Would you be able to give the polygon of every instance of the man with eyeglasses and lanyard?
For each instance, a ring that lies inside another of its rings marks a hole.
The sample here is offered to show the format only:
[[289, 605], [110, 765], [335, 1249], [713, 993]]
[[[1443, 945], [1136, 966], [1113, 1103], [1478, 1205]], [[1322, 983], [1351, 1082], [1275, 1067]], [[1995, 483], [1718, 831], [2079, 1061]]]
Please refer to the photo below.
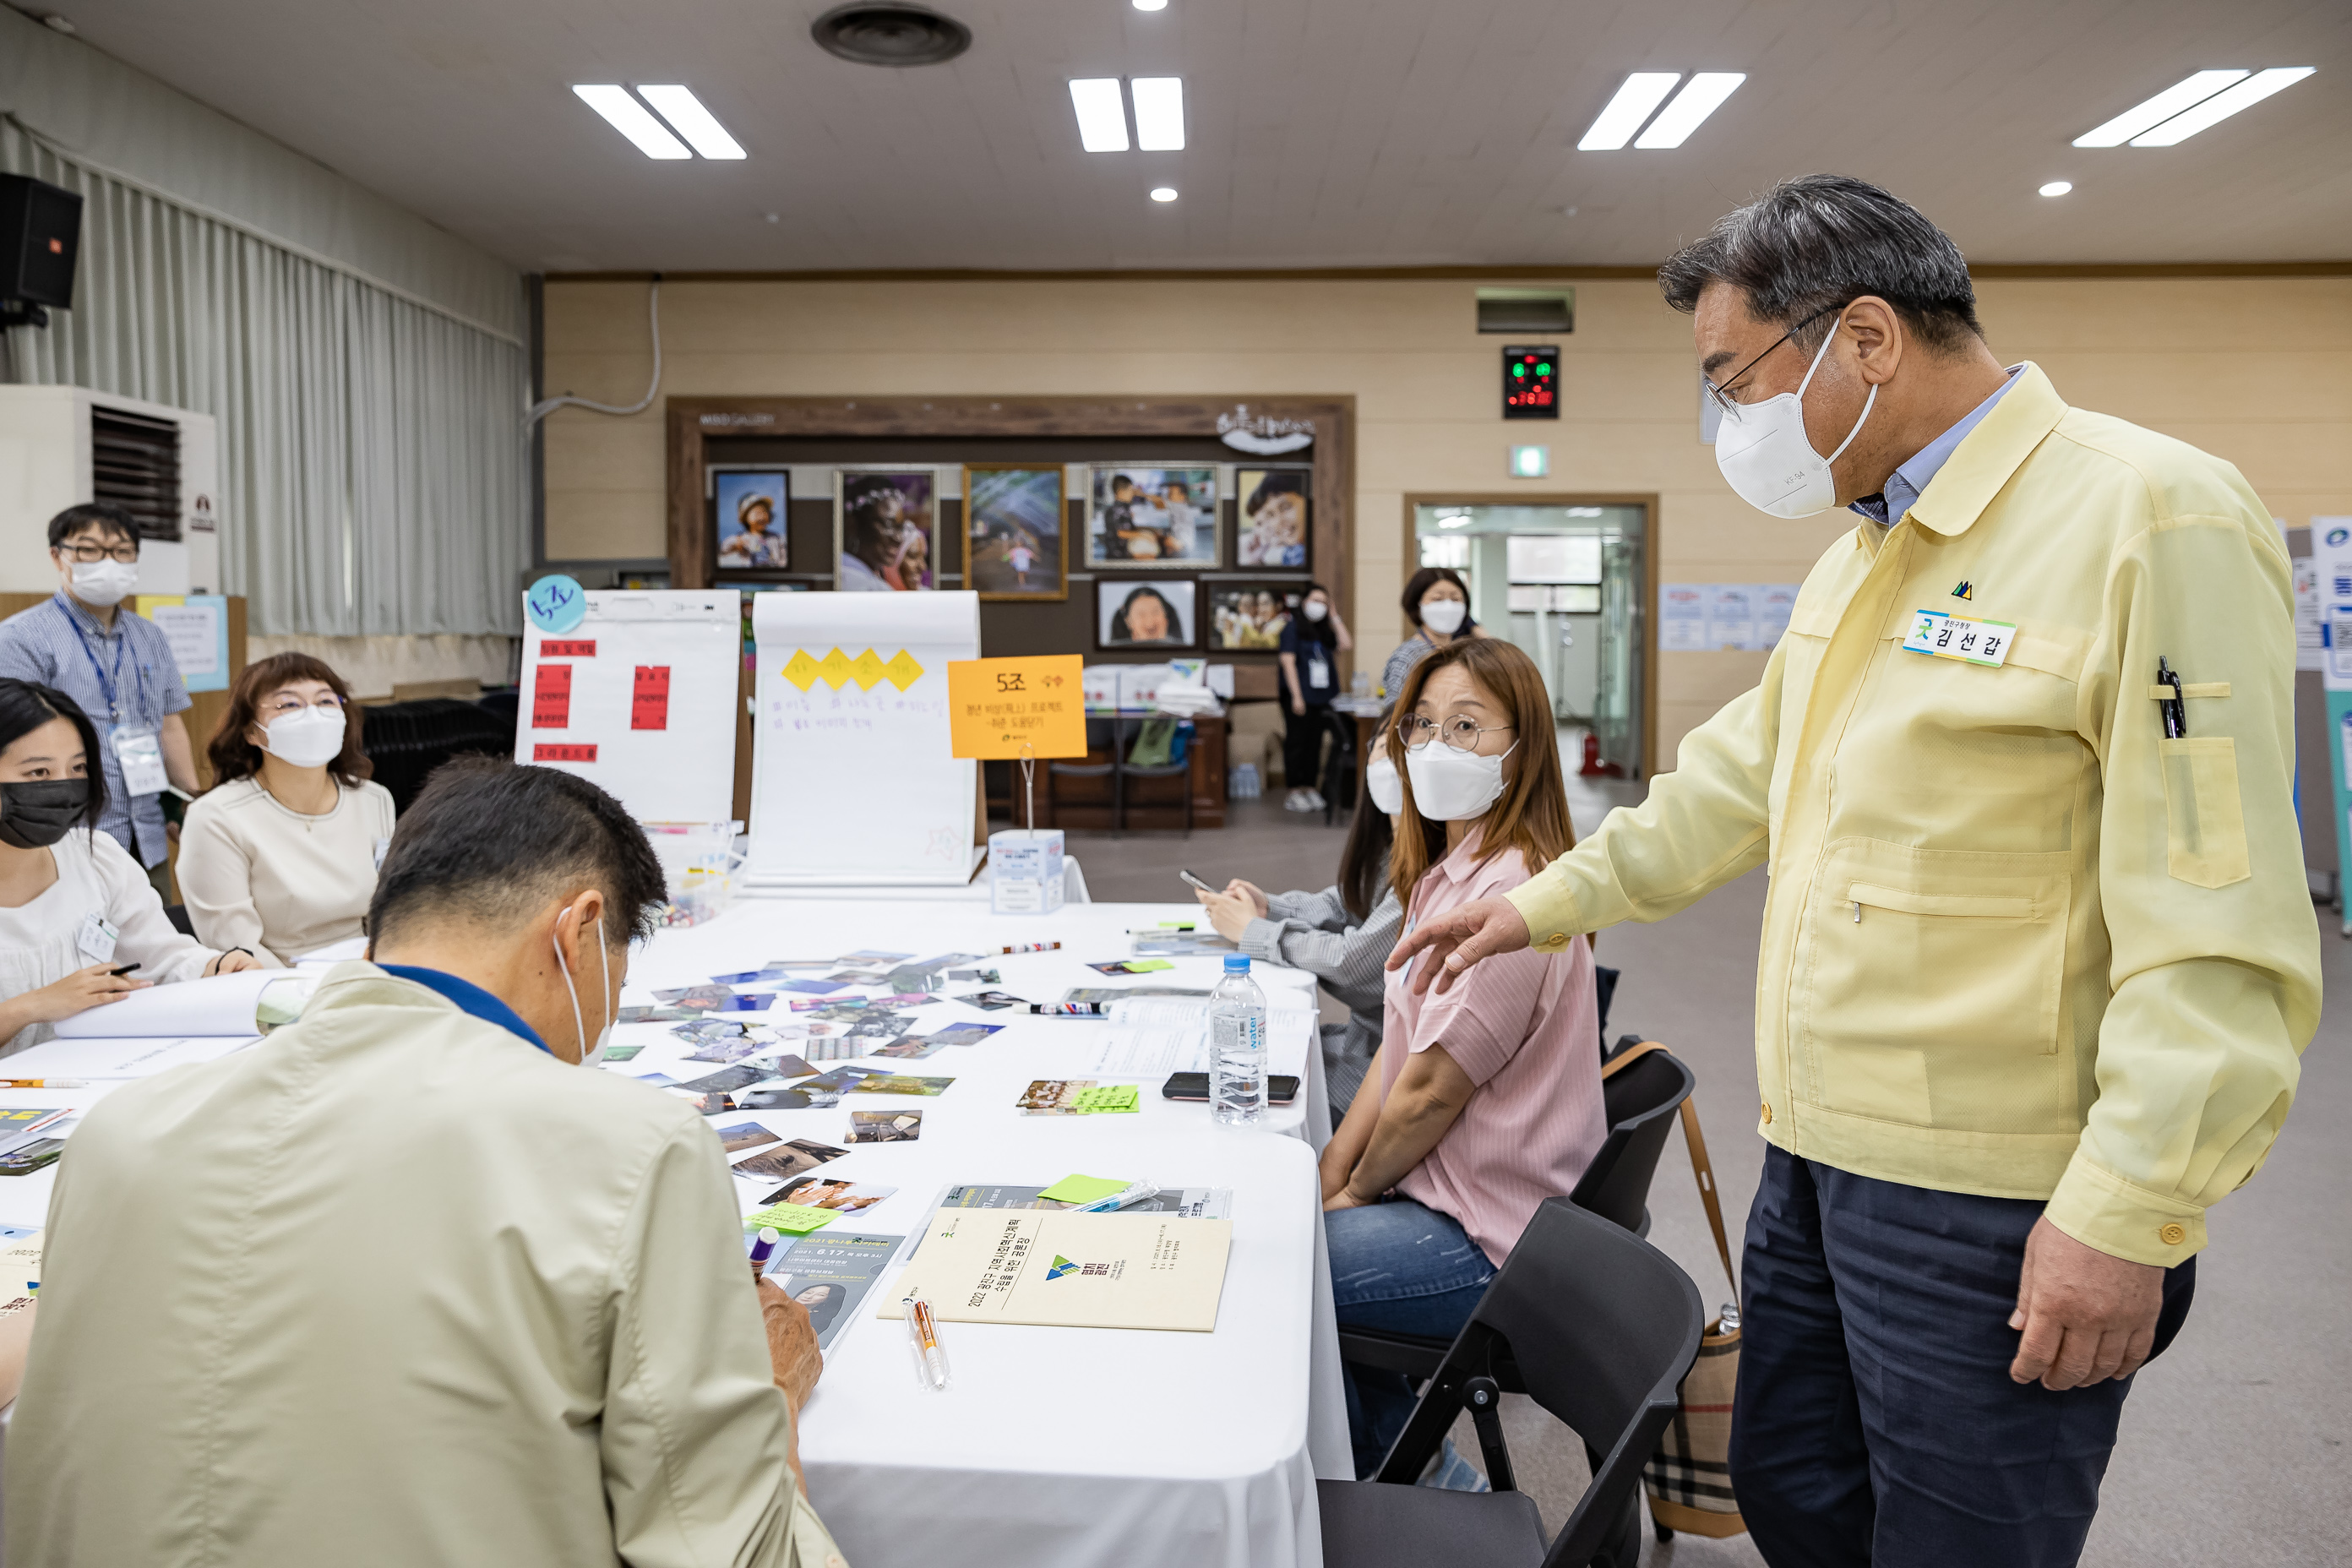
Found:
[[108, 805], [100, 826], [142, 865], [166, 903], [173, 902], [167, 863], [167, 836], [161, 798], [167, 785], [192, 795], [199, 788], [191, 741], [181, 715], [192, 704], [163, 630], [121, 604], [135, 590], [141, 538], [129, 513], [103, 503], [75, 506], [58, 514], [48, 524], [49, 552], [61, 584], [50, 600], [0, 622], [0, 675], [56, 687], [79, 702], [99, 730]]
[[1862, 518], [1813, 567], [1760, 684], [1684, 739], [1677, 770], [1521, 888], [1425, 923], [1399, 944], [1391, 969], [1427, 949], [1413, 984], [1443, 987], [1482, 957], [1676, 911], [1761, 863], [1769, 868], [1755, 1017], [1766, 1163], [1747, 1230], [1729, 1485], [1770, 1564], [2071, 1564], [2086, 1537], [2132, 1373], [2168, 1344], [2187, 1314], [2208, 1209], [2259, 1169], [2286, 1115], [2320, 1006], [2318, 943], [2292, 802], [2292, 571], [2270, 512], [2231, 465], [2169, 438], [2067, 405], [2037, 365], [2001, 366], [1985, 344], [1962, 255], [1921, 213], [1862, 181], [1818, 175], [1787, 183], [1729, 216], [1660, 270], [1668, 304], [1694, 315], [1700, 365], [1722, 410], [1717, 462], [1738, 494], [1774, 518], [1807, 518], [1843, 503]]

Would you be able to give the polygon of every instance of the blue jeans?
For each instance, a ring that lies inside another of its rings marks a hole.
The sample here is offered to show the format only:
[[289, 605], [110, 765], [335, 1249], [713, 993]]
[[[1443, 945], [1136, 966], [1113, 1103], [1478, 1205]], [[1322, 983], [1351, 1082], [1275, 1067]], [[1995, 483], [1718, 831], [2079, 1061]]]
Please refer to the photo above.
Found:
[[[2011, 1382], [2008, 1371], [2021, 1335], [2010, 1327], [2026, 1237], [2043, 1204], [1942, 1192], [1864, 1177], [1796, 1157], [1770, 1147], [1746, 1233], [1742, 1284], [1745, 1321], [1730, 1458], [1731, 1483], [1756, 1545], [1772, 1568], [2064, 1568], [2078, 1559], [2095, 1509], [2130, 1380], [2059, 1392]], [[2178, 1331], [2193, 1295], [2194, 1258], [2166, 1272], [2154, 1348], [2160, 1353]]]
[[[1484, 1294], [1496, 1269], [1456, 1221], [1412, 1199], [1397, 1198], [1324, 1215], [1339, 1324], [1449, 1340], [1457, 1334]], [[1419, 1396], [1405, 1374], [1343, 1363], [1351, 1441], [1358, 1478], [1370, 1479], [1409, 1419]]]

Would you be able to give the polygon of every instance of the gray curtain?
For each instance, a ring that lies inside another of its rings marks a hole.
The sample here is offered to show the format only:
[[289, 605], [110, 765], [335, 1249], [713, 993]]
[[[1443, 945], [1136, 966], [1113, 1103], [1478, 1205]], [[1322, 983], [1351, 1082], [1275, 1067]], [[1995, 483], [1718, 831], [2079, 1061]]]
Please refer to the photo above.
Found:
[[27, 174], [85, 197], [74, 309], [53, 313], [50, 327], [8, 331], [10, 378], [20, 383], [74, 384], [215, 415], [221, 437], [221, 560], [225, 591], [246, 595], [254, 632], [335, 636], [520, 633], [519, 576], [530, 562], [523, 412], [529, 403], [526, 354], [520, 342], [212, 216], [75, 163], [13, 121], [0, 121], [0, 171]]

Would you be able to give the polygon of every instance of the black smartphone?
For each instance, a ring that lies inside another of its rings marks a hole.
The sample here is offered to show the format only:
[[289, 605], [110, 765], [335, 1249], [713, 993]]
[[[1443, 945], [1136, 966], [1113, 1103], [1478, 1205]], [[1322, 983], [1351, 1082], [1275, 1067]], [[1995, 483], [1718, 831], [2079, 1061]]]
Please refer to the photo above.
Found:
[[[1171, 1075], [1163, 1087], [1163, 1097], [1172, 1100], [1207, 1102], [1211, 1099], [1209, 1077], [1206, 1073], [1180, 1072]], [[1300, 1080], [1297, 1076], [1273, 1075], [1268, 1078], [1269, 1103], [1286, 1104], [1295, 1100], [1298, 1092]]]
[[1213, 894], [1220, 890], [1213, 888], [1188, 869], [1180, 869], [1179, 874], [1181, 879], [1194, 889]]
[[65, 1147], [65, 1140], [47, 1138], [37, 1140], [0, 1156], [0, 1176], [20, 1176], [33, 1173], [56, 1162]]

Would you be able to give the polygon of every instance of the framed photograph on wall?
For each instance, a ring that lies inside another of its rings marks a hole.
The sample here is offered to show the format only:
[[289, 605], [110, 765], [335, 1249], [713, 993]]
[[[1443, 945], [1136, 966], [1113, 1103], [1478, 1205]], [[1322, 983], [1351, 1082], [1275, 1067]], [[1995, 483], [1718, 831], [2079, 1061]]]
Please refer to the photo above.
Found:
[[984, 601], [1064, 601], [1068, 595], [1063, 468], [1062, 465], [965, 464], [962, 476], [966, 525], [964, 583]]
[[1148, 581], [1097, 581], [1097, 647], [1102, 650], [1180, 649], [1197, 646], [1196, 584], [1191, 580], [1165, 579]]
[[1163, 468], [1141, 465], [1095, 465], [1091, 471], [1086, 562], [1087, 566], [1213, 568], [1221, 563], [1217, 469], [1213, 465]]
[[1236, 475], [1235, 491], [1239, 499], [1236, 565], [1305, 569], [1309, 564], [1309, 470], [1305, 468], [1242, 468]]
[[839, 468], [835, 473], [835, 589], [848, 592], [929, 591], [938, 589], [940, 556], [937, 533], [937, 478], [931, 469]]
[[723, 471], [714, 475], [715, 565], [719, 573], [783, 570], [789, 566], [787, 533], [789, 476], [783, 469]]
[[1304, 598], [1303, 584], [1259, 584], [1220, 583], [1207, 585], [1207, 648], [1213, 652], [1272, 652], [1279, 650], [1282, 632]]

